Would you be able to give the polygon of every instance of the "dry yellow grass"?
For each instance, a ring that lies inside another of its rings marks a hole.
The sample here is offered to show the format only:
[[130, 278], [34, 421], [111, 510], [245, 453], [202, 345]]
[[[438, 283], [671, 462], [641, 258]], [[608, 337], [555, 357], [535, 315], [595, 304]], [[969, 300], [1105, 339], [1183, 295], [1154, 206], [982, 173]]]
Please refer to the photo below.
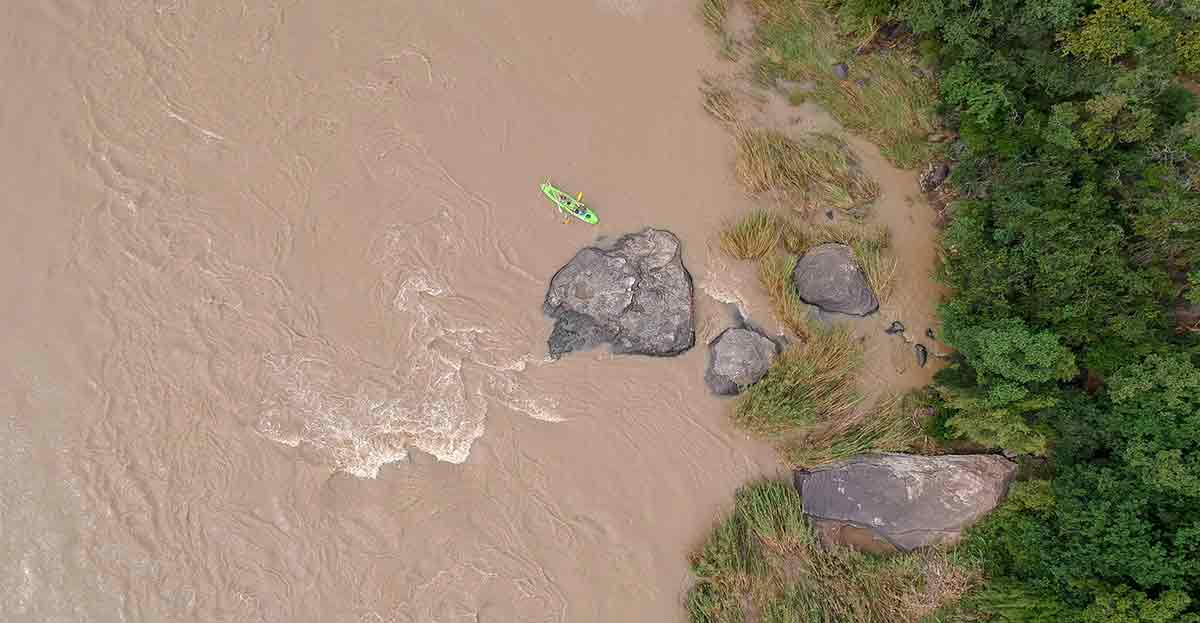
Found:
[[736, 101], [732, 91], [723, 83], [717, 79], [707, 75], [703, 80], [700, 88], [703, 98], [703, 105], [706, 111], [719, 121], [728, 124], [734, 124], [737, 120], [737, 114]]
[[928, 449], [931, 443], [924, 432], [923, 421], [925, 414], [924, 406], [911, 395], [900, 396], [892, 395], [881, 398], [872, 409], [842, 411], [838, 415], [783, 442], [783, 452], [791, 464], [798, 467], [810, 467], [868, 452], [909, 451], [916, 449]]
[[811, 333], [807, 321], [808, 307], [799, 297], [792, 282], [792, 274], [797, 257], [777, 252], [764, 256], [759, 263], [758, 278], [766, 293], [779, 320], [799, 339], [807, 339]]
[[830, 206], [849, 214], [856, 208], [861, 208], [875, 200], [879, 191], [877, 183], [863, 172], [857, 159], [842, 140], [827, 134], [811, 135], [802, 140], [791, 138], [775, 130], [738, 128], [735, 133], [737, 151], [735, 173], [745, 188], [754, 193], [773, 190], [793, 195], [803, 206]]
[[737, 220], [726, 224], [719, 236], [721, 249], [728, 255], [737, 259], [758, 259], [776, 249], [783, 241], [786, 236], [793, 235], [796, 226], [787, 215], [768, 209], [757, 209]]
[[701, 0], [699, 7], [699, 11], [704, 24], [715, 34], [722, 37], [725, 35], [725, 27], [728, 10], [728, 4], [727, 0]]

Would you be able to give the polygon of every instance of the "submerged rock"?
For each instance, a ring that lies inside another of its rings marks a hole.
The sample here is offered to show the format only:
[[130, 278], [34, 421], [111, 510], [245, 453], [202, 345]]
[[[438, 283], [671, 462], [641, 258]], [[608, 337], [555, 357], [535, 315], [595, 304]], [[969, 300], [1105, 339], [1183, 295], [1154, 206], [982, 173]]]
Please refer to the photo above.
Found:
[[609, 245], [584, 248], [553, 276], [544, 303], [544, 312], [557, 320], [548, 341], [550, 356], [558, 357], [565, 353], [593, 348], [601, 343], [610, 343], [614, 353], [670, 356], [679, 354], [694, 346], [692, 278], [682, 263], [679, 239], [669, 231], [648, 228], [640, 232], [624, 235]]
[[898, 321], [893, 321], [885, 331], [886, 334], [891, 335], [902, 333], [906, 330], [902, 322]]
[[728, 328], [709, 343], [709, 358], [705, 378], [706, 383], [713, 392], [719, 395], [733, 395], [738, 393], [744, 388], [760, 380], [767, 372], [778, 351], [778, 345], [760, 332], [747, 328]]
[[803, 508], [824, 543], [847, 545], [863, 550], [883, 553], [913, 550], [920, 547], [957, 541], [963, 530], [980, 520], [1002, 500], [1018, 466], [997, 455], [918, 456], [899, 454], [862, 455], [809, 471], [799, 470], [794, 475], [795, 485], [803, 500]]
[[802, 300], [826, 311], [862, 316], [872, 313], [878, 309], [879, 302], [854, 258], [852, 248], [842, 244], [828, 243], [813, 247], [797, 263], [793, 271], [793, 281]]
[[922, 344], [916, 344], [914, 347], [915, 356], [919, 366], [923, 368], [926, 365], [928, 357], [928, 349]]

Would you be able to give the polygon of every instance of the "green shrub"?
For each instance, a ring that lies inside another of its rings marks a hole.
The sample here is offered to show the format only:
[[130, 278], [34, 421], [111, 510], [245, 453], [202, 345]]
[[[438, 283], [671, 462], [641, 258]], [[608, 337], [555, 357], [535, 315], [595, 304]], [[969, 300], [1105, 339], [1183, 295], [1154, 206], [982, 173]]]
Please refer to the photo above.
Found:
[[[967, 548], [983, 560], [990, 580], [942, 621], [1195, 621], [1200, 606], [1200, 474], [1198, 335], [1173, 335], [1164, 311], [1180, 292], [1179, 276], [1198, 270], [1200, 252], [1200, 120], [1194, 96], [1171, 74], [1195, 71], [1192, 46], [1200, 4], [1136, 0], [1014, 0], [1010, 2], [956, 2], [901, 0], [897, 9], [940, 62], [942, 108], [961, 138], [953, 183], [961, 198], [942, 237], [943, 264], [938, 276], [952, 292], [940, 309], [943, 339], [959, 351], [959, 360], [936, 376], [938, 416], [926, 425], [932, 435], [1049, 456], [1052, 480], [1018, 484], [1005, 505], [971, 533]], [[1087, 369], [1087, 392], [1076, 387], [1076, 368]]]
[[1098, 8], [1084, 19], [1082, 28], [1063, 32], [1060, 37], [1064, 44], [1063, 51], [1105, 62], [1110, 62], [1130, 52], [1140, 40], [1149, 42], [1165, 38], [1170, 33], [1170, 23], [1165, 19], [1154, 14], [1149, 0], [1099, 0]]

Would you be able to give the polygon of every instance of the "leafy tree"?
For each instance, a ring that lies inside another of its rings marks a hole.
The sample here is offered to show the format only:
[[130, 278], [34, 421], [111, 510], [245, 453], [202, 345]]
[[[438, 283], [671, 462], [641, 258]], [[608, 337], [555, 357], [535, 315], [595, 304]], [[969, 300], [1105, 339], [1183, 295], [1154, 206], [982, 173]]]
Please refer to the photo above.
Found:
[[[1001, 621], [1130, 622], [1195, 621], [1200, 611], [1200, 418], [1200, 335], [1172, 335], [1164, 308], [1180, 294], [1200, 301], [1197, 284], [1183, 285], [1184, 276], [1200, 272], [1200, 117], [1195, 96], [1179, 84], [1175, 73], [1200, 71], [1200, 0], [899, 0], [891, 14], [904, 17], [937, 55], [943, 111], [960, 138], [952, 183], [960, 194], [942, 238], [943, 264], [939, 277], [954, 293], [940, 308], [944, 338], [962, 357], [935, 378], [941, 431], [994, 447], [1052, 455], [1053, 480], [1017, 484], [1007, 503], [967, 537], [968, 547], [986, 560], [991, 582], [967, 601], [975, 611]], [[1081, 392], [1073, 383], [1077, 366], [1103, 382]]]
[[[1200, 434], [1200, 371], [1188, 357], [1151, 355], [1114, 373], [1103, 396], [1096, 399], [1072, 392], [1055, 409], [1058, 444], [1055, 455], [1057, 466], [1054, 481], [1032, 481], [1015, 484], [1005, 505], [969, 536], [970, 547], [981, 551], [992, 576], [1006, 579], [1002, 594], [1023, 596], [1015, 602], [996, 595], [978, 602], [977, 608], [1011, 621], [1035, 621], [1038, 608], [1071, 607], [1072, 614], [1059, 620], [1087, 622], [1103, 620], [1154, 621], [1187, 621], [1196, 616], [1196, 598], [1200, 593]], [[1021, 608], [1000, 607], [1025, 602]]]
[[971, 324], [972, 318], [963, 312], [961, 306], [951, 303], [942, 309], [944, 341], [953, 346], [970, 361], [977, 375], [978, 384], [989, 389], [989, 394], [996, 403], [1004, 403], [1025, 398], [1038, 386], [1057, 381], [1067, 381], [1077, 373], [1074, 354], [1060, 342], [1060, 338], [1052, 332], [1031, 330], [1025, 322], [1017, 318], [1007, 318]]
[[1149, 0], [1100, 0], [1098, 9], [1084, 18], [1082, 28], [1063, 32], [1059, 38], [1065, 43], [1062, 49], [1066, 52], [1109, 63], [1126, 54], [1139, 44], [1145, 45], [1162, 40], [1170, 33], [1170, 23], [1165, 19], [1153, 13]]
[[1175, 43], [1179, 54], [1179, 61], [1182, 70], [1192, 74], [1200, 73], [1200, 29], [1193, 29], [1188, 31], [1178, 33]]
[[1156, 599], [1149, 597], [1145, 593], [1133, 590], [1126, 586], [1121, 585], [1098, 594], [1094, 602], [1087, 607], [1080, 615], [1080, 623], [1200, 623], [1200, 615], [1184, 613], [1193, 601], [1187, 594], [1180, 591], [1167, 591]]

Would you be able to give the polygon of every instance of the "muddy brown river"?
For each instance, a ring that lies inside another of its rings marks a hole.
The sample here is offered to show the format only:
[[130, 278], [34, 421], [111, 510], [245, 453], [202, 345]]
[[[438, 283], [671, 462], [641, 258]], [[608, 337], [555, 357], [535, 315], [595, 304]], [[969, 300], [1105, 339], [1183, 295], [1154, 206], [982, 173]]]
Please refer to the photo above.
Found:
[[[732, 179], [732, 141], [699, 105], [700, 71], [719, 62], [690, 0], [349, 1], [296, 2], [46, 0], [0, 7], [0, 221], [0, 530], [0, 611], [7, 622], [546, 622], [682, 621], [688, 557], [738, 484], [782, 469], [769, 447], [736, 431], [703, 383], [704, 342], [730, 323], [727, 307], [750, 287], [715, 252], [710, 238], [722, 220], [754, 206]], [[550, 276], [582, 246], [650, 225], [675, 231], [697, 286], [697, 348], [676, 359], [614, 357], [601, 350], [549, 361], [541, 303]], [[585, 195], [601, 224], [563, 223], [537, 189], [546, 178]]]

